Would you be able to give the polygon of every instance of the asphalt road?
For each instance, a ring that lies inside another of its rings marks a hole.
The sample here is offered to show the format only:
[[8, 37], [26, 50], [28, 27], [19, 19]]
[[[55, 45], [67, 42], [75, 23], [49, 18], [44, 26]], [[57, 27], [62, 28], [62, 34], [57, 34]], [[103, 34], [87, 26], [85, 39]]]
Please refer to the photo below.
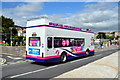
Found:
[[18, 61], [23, 60], [21, 61], [25, 60], [25, 58], [17, 56], [6, 54], [2, 54], [2, 56], [1, 60], [5, 60], [4, 61], [3, 63], [1, 62], [3, 64], [5, 64], [16, 63]]
[[55, 77], [61, 74], [71, 70], [75, 69], [79, 67], [81, 67], [89, 63], [97, 60], [104, 57], [109, 55], [113, 53], [118, 51], [118, 49], [111, 49], [103, 51], [95, 52], [95, 55], [94, 56], [84, 57], [86, 58], [81, 58], [69, 61], [65, 63], [58, 63], [60, 64], [56, 63], [48, 64], [49, 63], [45, 64], [32, 62], [28, 62], [24, 63], [16, 64], [11, 65], [3, 66], [2, 71], [2, 75], [3, 79], [10, 78], [30, 78], [28, 79], [33, 78], [45, 78], [50, 79]]

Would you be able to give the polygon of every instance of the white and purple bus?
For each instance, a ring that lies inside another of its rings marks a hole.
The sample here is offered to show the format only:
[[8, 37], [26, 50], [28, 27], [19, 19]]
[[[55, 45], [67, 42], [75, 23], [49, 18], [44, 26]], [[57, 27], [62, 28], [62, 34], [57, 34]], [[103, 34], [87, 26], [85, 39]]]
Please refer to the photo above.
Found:
[[82, 29], [80, 28], [73, 27], [59, 24], [53, 23], [48, 21], [48, 19], [42, 18], [38, 19], [34, 19], [27, 21], [26, 34], [26, 59], [27, 59], [39, 62], [66, 62], [68, 60], [73, 59], [77, 57], [87, 56], [90, 55], [94, 55], [94, 33], [90, 31], [82, 31]]

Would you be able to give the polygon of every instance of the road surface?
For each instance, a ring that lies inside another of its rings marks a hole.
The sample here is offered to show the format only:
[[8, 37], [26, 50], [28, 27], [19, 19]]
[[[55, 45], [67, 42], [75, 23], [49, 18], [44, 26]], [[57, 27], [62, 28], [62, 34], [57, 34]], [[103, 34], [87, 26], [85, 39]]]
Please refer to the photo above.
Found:
[[6, 53], [2, 53], [2, 57], [0, 59], [0, 64], [4, 65], [5, 64], [16, 63], [17, 62], [24, 61], [26, 59], [23, 57], [21, 57], [13, 55]]
[[3, 66], [2, 71], [2, 75], [3, 79], [10, 78], [45, 78], [50, 79], [55, 77], [61, 74], [71, 70], [75, 69], [79, 67], [81, 67], [91, 62], [95, 61], [111, 54], [118, 51], [120, 49], [108, 49], [110, 50], [98, 51], [100, 52], [95, 52], [95, 55], [94, 56], [84, 57], [86, 58], [81, 58], [69, 61], [65, 63], [61, 63], [57, 64], [58, 63], [46, 64], [32, 62], [28, 62], [16, 64], [11, 65]]

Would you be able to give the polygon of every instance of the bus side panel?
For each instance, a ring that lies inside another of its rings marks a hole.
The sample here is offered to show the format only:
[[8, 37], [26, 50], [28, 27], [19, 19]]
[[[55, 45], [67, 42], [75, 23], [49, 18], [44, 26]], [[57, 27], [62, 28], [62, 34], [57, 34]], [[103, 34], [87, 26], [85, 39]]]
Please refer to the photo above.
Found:
[[[26, 57], [26, 59], [27, 59], [39, 62], [44, 62], [42, 63], [49, 62], [60, 62], [60, 57], [53, 58], [47, 59], [41, 59], [29, 57]], [[67, 56], [67, 60], [71, 60], [77, 58], [78, 57], [82, 57], [86, 56], [86, 53], [85, 52], [81, 54], [76, 54], [77, 57], [71, 56], [72, 55]], [[92, 51], [91, 50], [90, 55], [93, 55], [94, 53], [94, 51]]]
[[[74, 58], [79, 58], [87, 56], [85, 50], [83, 53], [77, 54], [75, 55], [78, 57], [75, 57], [70, 55], [66, 58], [69, 60], [76, 59]], [[94, 50], [91, 50], [89, 55], [94, 55]]]
[[60, 57], [48, 59], [38, 59], [38, 58], [26, 57], [26, 59], [27, 59], [39, 62], [45, 62], [43, 63], [48, 62], [60, 62]]
[[[56, 48], [54, 48], [54, 42], [53, 45], [52, 43], [53, 47], [49, 53], [48, 54], [47, 48], [48, 50], [47, 45], [47, 37], [61, 37], [76, 38], [85, 38], [85, 48], [83, 52], [78, 54], [73, 54], [76, 55], [78, 57], [86, 56], [86, 52], [85, 52], [88, 47], [91, 51], [92, 49], [93, 51], [90, 52], [90, 54], [91, 56], [94, 52], [94, 49], [91, 45], [91, 37], [94, 37], [94, 34], [92, 33], [80, 32], [76, 31], [66, 30], [54, 28], [45, 27], [44, 32], [42, 36], [43, 36], [41, 39], [41, 47], [39, 48], [41, 51], [40, 55], [41, 54], [42, 54], [42, 51], [44, 55], [42, 59], [42, 55], [41, 55], [37, 57], [34, 57], [34, 54], [33, 56], [32, 54], [33, 57], [28, 56], [25, 58], [28, 59], [40, 62], [59, 62], [60, 60], [60, 55], [62, 54], [59, 54], [59, 57], [56, 57], [56, 53], [55, 55]], [[43, 31], [39, 31], [43, 28], [39, 28], [37, 30], [35, 29], [36, 30], [31, 29], [28, 33], [27, 31], [27, 36], [30, 36], [31, 36], [32, 32], [37, 31], [41, 34], [40, 32], [41, 32]], [[77, 57], [69, 55], [67, 56], [68, 60], [75, 58]], [[29, 47], [27, 44], [26, 47], [27, 52]], [[27, 37], [26, 41], [28, 45], [28, 37]], [[31, 31], [32, 31], [30, 35], [29, 32]], [[52, 57], [51, 59], [51, 56], [55, 56], [55, 57]], [[50, 57], [50, 58], [46, 58], [46, 57]], [[60, 51], [61, 53], [63, 52], [61, 51]], [[39, 29], [40, 30], [38, 31], [38, 30]]]
[[[58, 57], [54, 56], [53, 58], [46, 58], [42, 59], [40, 56], [40, 58], [36, 58], [30, 57], [29, 56], [25, 58], [39, 62], [60, 62], [60, 56]], [[87, 56], [86, 53], [86, 51], [82, 51], [84, 52], [81, 52], [78, 54], [79, 53], [75, 54], [76, 57], [69, 55], [67, 55], [67, 60], [70, 60], [78, 57], [82, 57]], [[89, 55], [93, 55], [94, 54], [94, 50], [91, 50]]]
[[87, 49], [88, 48], [90, 50], [94, 50], [94, 45], [92, 43], [92, 39], [94, 38], [94, 34], [90, 33], [92, 34], [87, 34], [85, 38], [85, 48]]

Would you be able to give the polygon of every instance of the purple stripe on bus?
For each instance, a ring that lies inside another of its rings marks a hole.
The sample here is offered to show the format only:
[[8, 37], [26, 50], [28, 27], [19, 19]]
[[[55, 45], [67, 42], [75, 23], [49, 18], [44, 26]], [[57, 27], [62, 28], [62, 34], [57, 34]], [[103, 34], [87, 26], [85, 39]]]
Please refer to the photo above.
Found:
[[30, 28], [39, 27], [49, 27], [56, 28], [69, 30], [82, 32], [93, 33], [95, 32], [82, 31], [82, 30], [71, 29], [63, 27], [52, 26], [48, 25], [39, 25], [37, 26], [26, 27], [26, 28]]

